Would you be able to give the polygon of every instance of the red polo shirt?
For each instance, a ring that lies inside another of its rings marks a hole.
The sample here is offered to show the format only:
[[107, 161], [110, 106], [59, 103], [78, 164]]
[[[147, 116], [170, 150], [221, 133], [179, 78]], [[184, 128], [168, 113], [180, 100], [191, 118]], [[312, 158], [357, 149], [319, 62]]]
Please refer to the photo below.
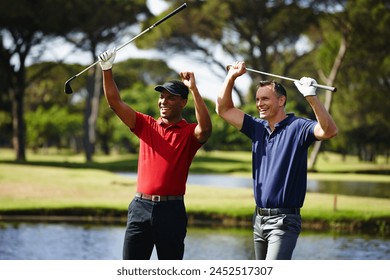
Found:
[[192, 160], [198, 149], [202, 146], [194, 136], [194, 130], [197, 124], [193, 123], [189, 124], [184, 119], [175, 125], [166, 125], [160, 118], [156, 120], [147, 115], [137, 112], [136, 117], [136, 123], [135, 127], [132, 131], [140, 140], [140, 147], [138, 165], [137, 191], [151, 195], [185, 195], [187, 177]]

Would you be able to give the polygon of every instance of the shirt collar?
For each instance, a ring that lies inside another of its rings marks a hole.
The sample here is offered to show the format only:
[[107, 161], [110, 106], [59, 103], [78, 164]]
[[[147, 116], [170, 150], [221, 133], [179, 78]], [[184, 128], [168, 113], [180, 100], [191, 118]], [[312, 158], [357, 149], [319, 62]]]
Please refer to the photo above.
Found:
[[287, 117], [281, 121], [279, 123], [275, 124], [275, 128], [277, 127], [281, 127], [286, 125], [290, 123], [291, 123], [291, 122], [293, 119], [295, 115], [294, 113], [287, 113]]
[[[285, 119], [284, 119], [278, 123], [275, 124], [274, 130], [280, 127], [286, 126], [287, 125], [291, 123], [295, 117], [295, 114], [293, 113], [289, 113], [285, 114], [287, 115]], [[268, 121], [265, 121], [265, 119], [263, 124], [264, 126], [271, 135], [272, 131], [271, 129], [270, 129]]]
[[172, 127], [175, 126], [180, 127], [180, 128], [185, 126], [186, 124], [187, 126], [187, 121], [184, 119], [183, 119], [179, 122], [175, 124], [169, 125], [165, 124], [160, 116], [157, 121], [158, 124], [166, 128], [168, 127]]

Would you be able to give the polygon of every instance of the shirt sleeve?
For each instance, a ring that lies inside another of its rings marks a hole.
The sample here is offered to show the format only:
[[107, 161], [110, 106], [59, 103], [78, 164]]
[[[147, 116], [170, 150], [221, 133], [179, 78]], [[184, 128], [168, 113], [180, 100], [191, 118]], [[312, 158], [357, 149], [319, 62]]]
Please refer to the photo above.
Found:
[[134, 129], [131, 129], [131, 130], [134, 134], [140, 138], [142, 133], [143, 128], [146, 127], [147, 124], [150, 123], [153, 118], [149, 116], [139, 112], [136, 112], [136, 121]]
[[[249, 114], [245, 114], [244, 117], [243, 125], [240, 131], [240, 132], [244, 134], [251, 139], [254, 140], [256, 134], [257, 132], [255, 131], [260, 129], [260, 130], [264, 131], [265, 129], [263, 121], [254, 117], [250, 116]], [[256, 125], [256, 124], [260, 124], [261, 125]]]

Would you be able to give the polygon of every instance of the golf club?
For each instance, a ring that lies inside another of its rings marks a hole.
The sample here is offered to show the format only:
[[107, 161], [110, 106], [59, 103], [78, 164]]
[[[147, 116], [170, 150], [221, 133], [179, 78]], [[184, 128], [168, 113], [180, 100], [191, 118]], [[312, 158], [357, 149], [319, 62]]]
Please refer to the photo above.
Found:
[[[250, 68], [246, 68], [246, 70], [252, 72], [265, 75], [274, 77], [278, 78], [295, 82], [296, 81], [300, 81], [297, 79], [295, 79], [279, 75], [269, 73], [257, 70], [252, 69]], [[329, 86], [317, 84], [312, 84], [312, 86], [334, 92], [338, 91], [337, 90], [337, 88]], [[227, 65], [226, 68], [228, 72], [229, 70], [232, 65]]]
[[[182, 10], [188, 6], [185, 2], [184, 4], [179, 7], [175, 10], [152, 25], [151, 26], [140, 33], [127, 42], [116, 48], [116, 52], [120, 50], [126, 46], [145, 33], [151, 30], [155, 27]], [[71, 87], [70, 82], [100, 62], [100, 60], [98, 60], [80, 72], [73, 76], [65, 82], [64, 93], [69, 94], [73, 93], [73, 91]]]

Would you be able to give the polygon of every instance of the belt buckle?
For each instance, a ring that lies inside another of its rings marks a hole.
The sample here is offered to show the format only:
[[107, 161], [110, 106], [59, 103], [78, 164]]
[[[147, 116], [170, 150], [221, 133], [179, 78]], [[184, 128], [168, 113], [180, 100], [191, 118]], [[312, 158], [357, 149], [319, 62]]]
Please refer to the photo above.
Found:
[[261, 217], [262, 216], [271, 216], [271, 209], [269, 208], [259, 208], [259, 211], [258, 211]]
[[160, 202], [161, 200], [161, 196], [159, 195], [152, 195], [151, 200], [154, 202]]

